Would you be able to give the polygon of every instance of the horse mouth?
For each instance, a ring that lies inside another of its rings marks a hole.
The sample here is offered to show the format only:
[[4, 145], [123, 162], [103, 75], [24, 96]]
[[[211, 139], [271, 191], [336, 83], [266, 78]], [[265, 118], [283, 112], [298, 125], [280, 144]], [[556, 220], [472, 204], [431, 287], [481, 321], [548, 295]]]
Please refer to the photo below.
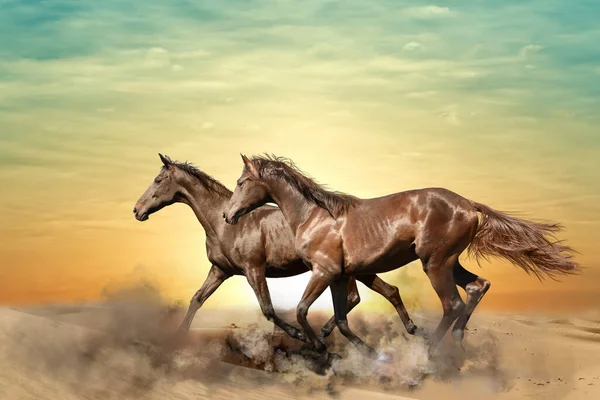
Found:
[[144, 213], [144, 214], [137, 216], [139, 215], [136, 215], [136, 219], [141, 222], [146, 221], [149, 219], [149, 215], [148, 213]]
[[236, 225], [238, 223], [239, 217], [238, 215], [235, 215], [230, 218], [232, 219], [228, 219], [225, 215], [225, 222], [228, 224], [232, 225]]
[[240, 209], [230, 218], [228, 218], [226, 213], [223, 214], [223, 216], [225, 220], [226, 223], [231, 225], [235, 225], [238, 223], [239, 219], [243, 214], [244, 216], [244, 209]]

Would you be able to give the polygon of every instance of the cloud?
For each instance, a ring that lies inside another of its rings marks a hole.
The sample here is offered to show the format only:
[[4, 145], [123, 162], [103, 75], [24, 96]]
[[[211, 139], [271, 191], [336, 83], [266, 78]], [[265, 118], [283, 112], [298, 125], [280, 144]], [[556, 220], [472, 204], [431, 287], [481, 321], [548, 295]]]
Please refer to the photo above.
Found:
[[414, 17], [419, 18], [427, 19], [438, 18], [442, 18], [451, 16], [456, 13], [447, 7], [442, 7], [434, 5], [428, 5], [430, 6], [414, 7], [410, 8], [406, 10], [407, 14]]
[[457, 109], [458, 109], [457, 105], [451, 105], [439, 114], [448, 124], [453, 125], [460, 125], [462, 122], [461, 118], [459, 117]]
[[534, 44], [529, 44], [527, 45], [522, 47], [519, 52], [520, 57], [526, 58], [529, 55], [527, 54], [534, 53], [541, 51], [544, 48], [540, 45]]
[[410, 51], [418, 50], [422, 48], [423, 47], [422, 44], [412, 41], [404, 45], [403, 49]]
[[145, 61], [144, 65], [149, 68], [159, 68], [171, 65], [171, 60], [169, 52], [163, 48], [158, 47], [154, 47], [147, 50], [146, 55]]
[[[132, 103], [157, 102], [154, 96], [201, 96], [212, 99], [220, 98], [250, 99], [256, 102], [290, 93], [309, 93], [328, 101], [349, 100], [366, 96], [374, 103], [387, 103], [390, 99], [369, 94], [371, 90], [383, 93], [382, 88], [400, 93], [439, 90], [464, 97], [498, 88], [519, 85], [537, 85], [520, 66], [521, 75], [510, 67], [520, 61], [514, 54], [515, 39], [549, 29], [538, 20], [531, 23], [524, 17], [527, 6], [500, 6], [487, 10], [465, 7], [460, 14], [446, 6], [430, 5], [402, 9], [380, 1], [365, 3], [350, 0], [344, 7], [308, 0], [295, 12], [299, 16], [314, 16], [314, 23], [305, 23], [303, 19], [287, 15], [291, 5], [282, 1], [273, 7], [261, 0], [252, 0], [252, 11], [210, 4], [187, 4], [180, 9], [151, 1], [139, 4], [142, 10], [156, 8], [144, 22], [132, 24], [110, 1], [60, 16], [63, 23], [30, 30], [20, 30], [29, 47], [38, 42], [48, 46], [58, 40], [66, 57], [20, 57], [21, 50], [8, 49], [0, 65], [8, 79], [0, 82], [4, 95], [0, 104], [14, 104], [50, 95], [73, 103], [80, 97], [142, 96]], [[498, 37], [490, 22], [511, 20], [515, 26]], [[456, 16], [451, 23], [432, 26], [422, 19]], [[531, 44], [521, 48], [520, 55], [529, 55], [542, 49], [540, 45]], [[182, 98], [160, 98], [161, 102], [183, 102]], [[404, 20], [401, 30], [397, 22], [403, 16], [419, 18]], [[111, 101], [96, 108], [117, 107]], [[545, 74], [558, 73], [544, 65]], [[87, 52], [79, 52], [79, 46], [86, 43]], [[19, 20], [5, 15], [5, 22]], [[432, 96], [430, 106], [438, 106]], [[559, 82], [572, 79], [564, 75]], [[352, 34], [363, 27], [360, 35]], [[564, 87], [574, 87], [565, 81]], [[416, 51], [427, 47], [427, 52]]]
[[[585, 83], [597, 76], [593, 67], [574, 73], [563, 65], [566, 59], [556, 52], [563, 42], [589, 43], [587, 38], [570, 28], [568, 38], [556, 37], [552, 47], [544, 51], [544, 65], [532, 74], [530, 68], [541, 64], [522, 61], [543, 49], [541, 44], [532, 43], [524, 46], [515, 55], [515, 45], [525, 37], [551, 36], [554, 25], [538, 17], [526, 19], [528, 5], [499, 5], [484, 9], [466, 6], [459, 12], [444, 6], [401, 8], [379, 1], [365, 3], [352, 0], [342, 6], [310, 0], [298, 8], [297, 15], [313, 16], [313, 22], [287, 15], [291, 4], [281, 2], [272, 8], [261, 0], [252, 0], [252, 11], [221, 6], [212, 3], [188, 4], [180, 9], [151, 1], [139, 4], [140, 9], [159, 7], [137, 26], [117, 10], [117, 3], [108, 1], [74, 13], [61, 15], [61, 23], [19, 30], [31, 52], [40, 52], [38, 45], [59, 41], [63, 49], [61, 54], [45, 57], [22, 57], [22, 49], [8, 48], [0, 62], [2, 73], [0, 107], [18, 112], [29, 106], [44, 108], [46, 102], [56, 109], [71, 108], [72, 119], [85, 120], [87, 107], [97, 110], [111, 109], [114, 123], [134, 118], [130, 108], [138, 108], [138, 118], [168, 118], [161, 113], [166, 109], [185, 126], [198, 127], [198, 108], [203, 108], [202, 122], [206, 118], [221, 129], [232, 125], [244, 131], [244, 120], [252, 119], [247, 110], [264, 113], [268, 104], [287, 118], [310, 119], [305, 113], [314, 108], [333, 118], [336, 110], [343, 109], [360, 119], [362, 114], [355, 109], [367, 103], [382, 110], [397, 104], [410, 113], [425, 112], [459, 102], [483, 115], [487, 107], [496, 115], [506, 112], [543, 112], [554, 102], [558, 108], [566, 97], [559, 92], [577, 93], [580, 104], [590, 111], [599, 99]], [[0, 20], [14, 27], [18, 18], [5, 15]], [[238, 120], [223, 121], [230, 112], [245, 114]], [[454, 17], [432, 25], [428, 19]], [[289, 102], [301, 102], [305, 108], [289, 107]], [[511, 29], [502, 29], [502, 21], [511, 21]], [[592, 114], [578, 109], [582, 120]], [[540, 108], [537, 96], [545, 98], [545, 105]], [[85, 42], [87, 52], [78, 51]], [[263, 129], [266, 123], [256, 122]]]
[[406, 97], [410, 98], [419, 99], [427, 99], [437, 95], [438, 93], [439, 92], [432, 90], [428, 90], [430, 91], [425, 91], [411, 92], [406, 94]]

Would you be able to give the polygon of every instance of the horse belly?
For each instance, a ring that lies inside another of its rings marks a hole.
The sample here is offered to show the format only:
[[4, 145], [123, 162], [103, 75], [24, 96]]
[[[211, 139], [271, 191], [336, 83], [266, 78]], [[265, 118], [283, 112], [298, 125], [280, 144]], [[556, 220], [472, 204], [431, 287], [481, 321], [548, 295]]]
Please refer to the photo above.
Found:
[[392, 249], [380, 249], [376, 252], [365, 250], [359, 252], [353, 251], [351, 256], [346, 258], [346, 264], [344, 268], [345, 273], [349, 275], [361, 275], [383, 273], [396, 269], [413, 261], [418, 258], [415, 252], [412, 240], [410, 241], [397, 243]]
[[295, 276], [309, 271], [309, 269], [302, 260], [298, 259], [298, 260], [292, 263], [284, 265], [278, 266], [273, 266], [269, 265], [266, 270], [266, 277], [271, 278], [282, 278]]

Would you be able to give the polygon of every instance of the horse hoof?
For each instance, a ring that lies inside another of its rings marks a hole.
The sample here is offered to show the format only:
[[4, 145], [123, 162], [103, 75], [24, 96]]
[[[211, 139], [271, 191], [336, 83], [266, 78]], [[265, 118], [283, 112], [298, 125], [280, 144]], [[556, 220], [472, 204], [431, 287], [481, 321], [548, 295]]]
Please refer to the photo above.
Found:
[[455, 348], [460, 350], [463, 354], [466, 353], [466, 349], [462, 340], [456, 340], [454, 341], [455, 345]]
[[418, 328], [414, 327], [416, 328], [414, 334], [415, 336], [420, 337], [427, 341], [430, 339], [426, 330], [422, 328]]
[[330, 364], [336, 361], [338, 361], [342, 359], [342, 358], [339, 354], [335, 353], [328, 353], [328, 360]]
[[327, 347], [324, 341], [320, 340], [315, 344], [315, 350], [319, 352], [324, 352], [326, 351]]
[[302, 346], [301, 349], [302, 352], [317, 354], [321, 355], [326, 353], [326, 347], [317, 346], [310, 342], [308, 342]]
[[428, 353], [429, 357], [435, 357], [439, 354], [440, 346], [440, 342], [438, 341], [428, 340], [427, 343], [428, 349]]
[[418, 328], [417, 327], [412, 321], [408, 321], [405, 325], [406, 330], [408, 334], [413, 335], [414, 335]]

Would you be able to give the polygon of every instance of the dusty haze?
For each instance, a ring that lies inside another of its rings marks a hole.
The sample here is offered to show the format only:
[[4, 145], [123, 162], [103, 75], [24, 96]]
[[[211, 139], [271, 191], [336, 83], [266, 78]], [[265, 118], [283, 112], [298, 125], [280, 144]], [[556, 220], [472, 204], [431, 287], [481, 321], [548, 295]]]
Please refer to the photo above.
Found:
[[[361, 398], [365, 395], [392, 399], [401, 396], [420, 399], [463, 398], [465, 392], [479, 399], [582, 399], [600, 393], [600, 312], [581, 318], [557, 319], [536, 317], [477, 314], [470, 325], [463, 353], [449, 344], [434, 358], [429, 357], [422, 339], [407, 336], [397, 318], [357, 313], [349, 319], [359, 334], [380, 351], [394, 356], [390, 365], [375, 364], [365, 359], [335, 333], [331, 349], [342, 356], [326, 374], [316, 374], [309, 358], [299, 355], [299, 344], [273, 333], [273, 327], [259, 315], [233, 311], [199, 311], [190, 341], [179, 351], [169, 350], [169, 334], [179, 323], [182, 310], [164, 301], [159, 292], [149, 283], [112, 291], [103, 302], [94, 305], [46, 306], [0, 310], [1, 351], [0, 386], [9, 399], [64, 399], [253, 398]], [[434, 327], [437, 316], [417, 314], [415, 320], [430, 329]], [[324, 322], [327, 315], [311, 314], [311, 321], [317, 324]]]

